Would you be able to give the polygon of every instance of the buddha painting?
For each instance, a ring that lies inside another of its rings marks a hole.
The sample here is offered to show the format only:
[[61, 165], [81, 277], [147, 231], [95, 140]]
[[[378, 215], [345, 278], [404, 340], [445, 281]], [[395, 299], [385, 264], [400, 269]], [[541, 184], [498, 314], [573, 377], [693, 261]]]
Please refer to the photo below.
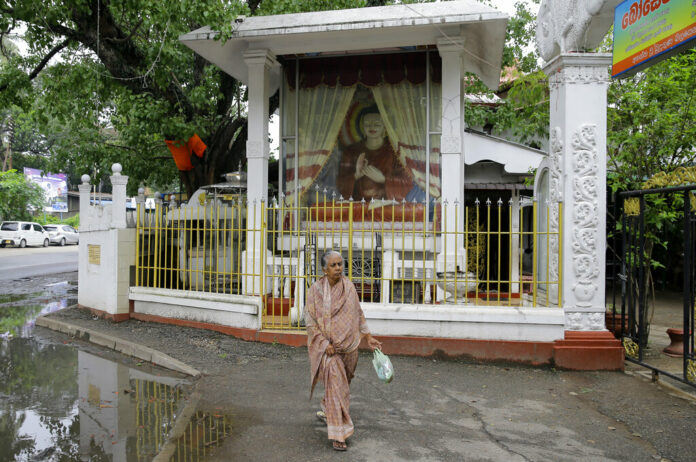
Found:
[[403, 200], [413, 187], [413, 180], [409, 172], [399, 159], [386, 135], [386, 129], [382, 117], [377, 108], [373, 106], [363, 113], [361, 123], [363, 139], [344, 148], [340, 160], [336, 182], [336, 186], [341, 195], [346, 198], [351, 197], [358, 201], [362, 199], [368, 200], [392, 199]]

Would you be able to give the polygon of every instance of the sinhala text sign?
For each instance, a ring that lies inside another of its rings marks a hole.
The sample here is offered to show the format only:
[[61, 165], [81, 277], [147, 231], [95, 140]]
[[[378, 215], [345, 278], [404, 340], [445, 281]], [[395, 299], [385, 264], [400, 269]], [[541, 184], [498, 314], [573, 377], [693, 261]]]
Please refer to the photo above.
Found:
[[67, 191], [67, 178], [66, 174], [55, 174], [51, 173], [43, 174], [41, 170], [24, 167], [24, 174], [27, 179], [39, 185], [44, 191], [47, 206], [43, 209], [47, 212], [68, 212]]
[[627, 0], [615, 7], [612, 78], [627, 73], [634, 73], [696, 43], [696, 0]]

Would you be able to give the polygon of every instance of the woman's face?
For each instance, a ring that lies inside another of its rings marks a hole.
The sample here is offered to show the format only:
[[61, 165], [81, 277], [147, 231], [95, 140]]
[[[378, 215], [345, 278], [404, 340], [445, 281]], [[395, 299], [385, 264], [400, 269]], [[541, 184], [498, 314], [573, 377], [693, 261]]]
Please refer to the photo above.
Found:
[[385, 134], [385, 129], [384, 124], [380, 115], [375, 113], [366, 114], [363, 120], [363, 126], [367, 139], [380, 139], [384, 138]]
[[331, 253], [327, 259], [327, 265], [323, 269], [325, 274], [329, 280], [332, 284], [338, 281], [340, 277], [343, 272], [343, 259], [341, 255], [337, 253]]

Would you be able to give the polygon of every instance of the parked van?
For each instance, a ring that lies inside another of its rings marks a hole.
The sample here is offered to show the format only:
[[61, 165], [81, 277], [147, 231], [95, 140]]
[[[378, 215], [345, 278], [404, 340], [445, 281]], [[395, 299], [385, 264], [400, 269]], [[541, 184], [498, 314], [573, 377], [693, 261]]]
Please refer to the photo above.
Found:
[[48, 247], [50, 236], [40, 224], [33, 222], [11, 221], [5, 221], [0, 224], [0, 247], [4, 247], [7, 245], [17, 246], [23, 248], [28, 245], [35, 246], [41, 246]]

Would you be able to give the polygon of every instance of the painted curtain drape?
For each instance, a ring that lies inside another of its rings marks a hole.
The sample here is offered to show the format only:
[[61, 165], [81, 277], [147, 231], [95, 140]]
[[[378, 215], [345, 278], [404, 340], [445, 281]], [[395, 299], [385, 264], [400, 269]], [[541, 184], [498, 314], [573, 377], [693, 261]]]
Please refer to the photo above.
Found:
[[[406, 80], [393, 84], [382, 84], [372, 88], [375, 101], [381, 114], [390, 140], [401, 161], [412, 173], [415, 184], [425, 192], [428, 187], [426, 180], [426, 165], [428, 161], [426, 153], [426, 137], [428, 133], [426, 110], [424, 106], [428, 100], [427, 95], [427, 88], [425, 84], [414, 84]], [[440, 197], [440, 183], [439, 136], [430, 138], [439, 145], [431, 146], [430, 165], [430, 195], [436, 198]]]
[[[335, 146], [340, 129], [355, 92], [356, 86], [346, 87], [339, 85], [332, 86], [320, 85], [312, 88], [299, 88], [298, 126], [299, 166], [297, 170], [298, 184], [298, 198], [304, 193], [314, 181], [321, 171]], [[288, 157], [286, 175], [286, 200], [291, 203], [296, 199], [293, 193], [295, 177], [295, 157]]]

